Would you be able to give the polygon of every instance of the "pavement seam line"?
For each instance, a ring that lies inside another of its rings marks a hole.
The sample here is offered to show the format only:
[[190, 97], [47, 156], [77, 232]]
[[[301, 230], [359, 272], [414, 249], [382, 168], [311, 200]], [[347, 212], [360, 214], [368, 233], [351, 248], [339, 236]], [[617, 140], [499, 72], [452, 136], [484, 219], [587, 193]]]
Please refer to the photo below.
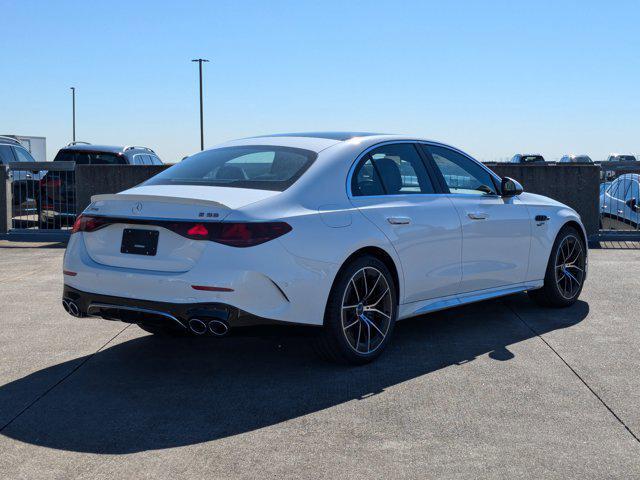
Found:
[[601, 403], [638, 443], [640, 443], [640, 439], [614, 411], [604, 400], [584, 379], [559, 353], [552, 345], [548, 342], [530, 325], [509, 305], [505, 304], [506, 307], [533, 333], [561, 360], [565, 365]]
[[98, 353], [103, 350], [106, 346], [114, 340], [130, 326], [130, 323], [117, 333], [97, 350], [89, 355], [68, 373], [38, 396], [13, 417], [6, 424], [0, 428], [0, 433], [24, 413], [56, 387], [67, 379], [90, 360]]

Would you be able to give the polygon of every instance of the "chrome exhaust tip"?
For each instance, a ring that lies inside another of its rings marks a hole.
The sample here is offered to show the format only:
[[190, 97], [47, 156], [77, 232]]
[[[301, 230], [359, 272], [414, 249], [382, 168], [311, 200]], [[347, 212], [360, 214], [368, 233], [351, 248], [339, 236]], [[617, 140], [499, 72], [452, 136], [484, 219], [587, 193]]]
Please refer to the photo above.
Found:
[[214, 336], [218, 337], [222, 337], [227, 335], [230, 330], [230, 326], [225, 322], [221, 320], [215, 319], [210, 321], [208, 325], [209, 332]]
[[207, 331], [207, 325], [204, 321], [197, 318], [191, 318], [188, 323], [189, 329], [192, 333], [199, 336], [205, 334]]
[[62, 301], [63, 308], [71, 315], [75, 317], [82, 317], [82, 315], [79, 307], [74, 301], [65, 298]]

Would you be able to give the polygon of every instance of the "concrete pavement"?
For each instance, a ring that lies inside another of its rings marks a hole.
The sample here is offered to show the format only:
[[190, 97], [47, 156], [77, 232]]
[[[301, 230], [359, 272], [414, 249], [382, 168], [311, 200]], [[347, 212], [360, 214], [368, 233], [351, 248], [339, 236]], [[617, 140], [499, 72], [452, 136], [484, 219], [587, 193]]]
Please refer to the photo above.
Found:
[[0, 477], [5, 478], [328, 478], [640, 478], [640, 373], [637, 279], [640, 263], [640, 250], [591, 250], [590, 275], [580, 302], [567, 310], [541, 310], [522, 295], [486, 302], [399, 323], [390, 349], [377, 363], [359, 368], [338, 367], [318, 361], [303, 338], [274, 336], [215, 339], [160, 339], [132, 326], [95, 319], [73, 319], [60, 308], [62, 249], [0, 243], [0, 444]]

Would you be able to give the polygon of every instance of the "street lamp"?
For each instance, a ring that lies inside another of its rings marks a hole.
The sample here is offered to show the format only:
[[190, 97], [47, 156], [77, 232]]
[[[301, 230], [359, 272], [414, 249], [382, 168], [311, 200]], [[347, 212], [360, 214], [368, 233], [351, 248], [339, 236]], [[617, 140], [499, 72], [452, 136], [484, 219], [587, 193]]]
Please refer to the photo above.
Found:
[[201, 150], [204, 150], [204, 144], [203, 121], [203, 98], [202, 75], [202, 62], [209, 62], [209, 60], [200, 58], [198, 59], [193, 59], [192, 62], [198, 62], [199, 66], [199, 82], [200, 104], [200, 124]]
[[76, 132], [75, 111], [75, 87], [70, 87], [70, 88], [72, 92], [72, 140], [74, 143], [76, 139]]

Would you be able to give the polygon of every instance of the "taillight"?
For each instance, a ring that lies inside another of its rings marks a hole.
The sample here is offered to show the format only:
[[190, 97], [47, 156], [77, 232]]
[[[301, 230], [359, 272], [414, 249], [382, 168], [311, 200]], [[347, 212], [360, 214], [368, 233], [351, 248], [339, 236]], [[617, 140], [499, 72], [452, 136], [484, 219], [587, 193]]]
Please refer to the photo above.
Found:
[[187, 231], [187, 235], [191, 237], [198, 237], [207, 238], [209, 234], [209, 232], [207, 228], [202, 224], [195, 224], [195, 225], [188, 229]]
[[160, 226], [192, 240], [205, 240], [240, 248], [255, 246], [277, 238], [291, 231], [292, 227], [285, 222], [196, 222], [182, 221], [176, 222], [170, 221], [127, 218], [104, 217], [87, 215], [78, 216], [72, 229], [72, 233], [94, 231], [113, 223]]
[[255, 246], [269, 241], [279, 237], [291, 231], [292, 227], [288, 224], [284, 222], [221, 222], [201, 223], [179, 222], [180, 223], [161, 224], [161, 226], [169, 229], [185, 237], [195, 240], [207, 240], [235, 247], [241, 248]]
[[219, 243], [235, 247], [248, 247], [258, 245], [269, 241], [279, 237], [291, 231], [292, 227], [288, 224], [284, 222], [256, 222], [238, 223], [240, 222], [228, 223], [223, 222], [215, 224], [217, 232], [210, 234], [209, 240]]
[[80, 214], [76, 219], [72, 228], [71, 233], [84, 232], [91, 232], [99, 229], [106, 226], [110, 223], [107, 218], [86, 215]]

